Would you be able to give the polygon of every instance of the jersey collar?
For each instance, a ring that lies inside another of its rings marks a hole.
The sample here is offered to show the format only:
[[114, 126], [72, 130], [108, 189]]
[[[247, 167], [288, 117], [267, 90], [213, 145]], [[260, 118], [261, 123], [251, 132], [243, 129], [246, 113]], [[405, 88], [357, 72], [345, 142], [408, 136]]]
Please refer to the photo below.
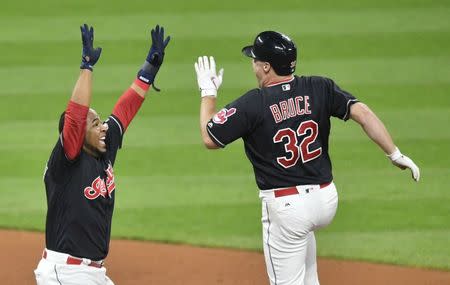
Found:
[[292, 77], [281, 81], [274, 82], [266, 86], [267, 87], [271, 87], [281, 84], [287, 83], [293, 81], [295, 77], [293, 75]]

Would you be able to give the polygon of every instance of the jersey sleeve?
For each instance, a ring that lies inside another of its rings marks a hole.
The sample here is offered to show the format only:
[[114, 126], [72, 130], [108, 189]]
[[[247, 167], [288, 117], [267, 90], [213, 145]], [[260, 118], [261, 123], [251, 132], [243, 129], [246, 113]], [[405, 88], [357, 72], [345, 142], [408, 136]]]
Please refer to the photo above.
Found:
[[122, 146], [123, 136], [129, 125], [139, 110], [144, 100], [134, 89], [128, 88], [122, 95], [117, 102], [111, 114], [105, 122], [108, 124], [108, 129], [105, 142], [107, 149], [106, 155], [113, 165], [118, 151]]
[[329, 103], [331, 115], [346, 121], [349, 119], [350, 113], [350, 106], [358, 101], [353, 95], [348, 92], [341, 89], [334, 81], [330, 79], [326, 79], [328, 87], [329, 93]]
[[108, 158], [114, 166], [115, 159], [118, 151], [122, 146], [122, 143], [124, 131], [124, 128], [120, 120], [114, 115], [110, 115], [105, 122], [108, 126], [108, 129], [105, 141], [107, 150], [106, 154]]
[[260, 96], [258, 90], [256, 89], [249, 92], [223, 108], [214, 115], [208, 123], [206, 127], [210, 138], [219, 146], [223, 148], [228, 144], [248, 134], [255, 128], [259, 121], [259, 114], [257, 111], [257, 107], [260, 102]]
[[61, 141], [63, 142], [63, 146], [65, 154], [68, 159], [73, 160], [80, 154], [82, 148], [85, 135], [86, 131], [86, 121], [87, 115], [89, 111], [89, 107], [78, 104], [70, 100], [66, 109], [65, 114], [64, 125], [61, 136]]
[[79, 157], [78, 155], [74, 160], [70, 160], [65, 153], [64, 146], [63, 138], [61, 133], [55, 146], [53, 149], [49, 159], [46, 166], [46, 172], [44, 176], [48, 174], [52, 177], [53, 180], [60, 183], [69, 179], [68, 175], [69, 171], [68, 171], [72, 166], [74, 164], [78, 161]]
[[139, 95], [133, 88], [128, 88], [119, 99], [116, 104], [114, 108], [112, 113], [116, 119], [120, 122], [122, 131], [124, 133], [135, 116], [139, 110], [144, 100], [144, 98]]

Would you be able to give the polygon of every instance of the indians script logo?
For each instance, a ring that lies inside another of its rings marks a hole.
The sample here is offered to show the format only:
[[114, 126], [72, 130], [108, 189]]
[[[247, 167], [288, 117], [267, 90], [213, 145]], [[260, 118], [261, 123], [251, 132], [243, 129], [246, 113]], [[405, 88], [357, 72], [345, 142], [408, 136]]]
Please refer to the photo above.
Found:
[[213, 122], [217, 124], [224, 124], [228, 119], [228, 118], [236, 113], [236, 108], [232, 108], [228, 109], [224, 108], [219, 111], [219, 112], [215, 114], [213, 118]]
[[99, 176], [92, 182], [91, 186], [85, 188], [84, 190], [84, 194], [86, 198], [90, 200], [94, 200], [100, 196], [104, 197], [105, 199], [107, 194], [111, 199], [111, 195], [114, 190], [115, 190], [114, 175], [113, 169], [111, 165], [112, 164], [109, 164], [107, 169], [106, 170], [107, 177], [106, 178], [106, 185], [104, 180]]

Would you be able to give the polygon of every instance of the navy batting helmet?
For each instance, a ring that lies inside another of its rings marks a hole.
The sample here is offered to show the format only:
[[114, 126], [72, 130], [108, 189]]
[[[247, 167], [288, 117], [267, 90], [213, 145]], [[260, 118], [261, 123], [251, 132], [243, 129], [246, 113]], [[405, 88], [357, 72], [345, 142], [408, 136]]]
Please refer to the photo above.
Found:
[[242, 49], [243, 54], [254, 59], [262, 61], [269, 62], [278, 75], [288, 75], [295, 72], [297, 55], [297, 49], [295, 43], [290, 38], [283, 34], [273, 31], [264, 31], [255, 38], [253, 45], [247, 46]]

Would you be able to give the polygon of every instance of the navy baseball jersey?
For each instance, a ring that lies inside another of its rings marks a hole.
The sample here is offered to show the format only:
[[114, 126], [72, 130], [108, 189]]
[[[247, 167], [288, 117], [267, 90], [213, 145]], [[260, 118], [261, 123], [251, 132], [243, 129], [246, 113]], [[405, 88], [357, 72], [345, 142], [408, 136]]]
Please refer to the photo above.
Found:
[[218, 112], [207, 124], [207, 130], [210, 137], [217, 145], [223, 147], [239, 138], [243, 139], [247, 156], [253, 166], [257, 185], [261, 190], [311, 184], [320, 184], [332, 181], [332, 168], [328, 150], [328, 141], [331, 127], [330, 120], [331, 116], [345, 120], [349, 118], [350, 106], [358, 101], [355, 97], [340, 88], [330, 79], [316, 76], [295, 76], [287, 81], [275, 83], [264, 88], [251, 90]]
[[113, 168], [117, 152], [121, 146], [123, 133], [123, 126], [117, 117], [111, 115], [107, 121], [108, 129], [105, 141], [107, 151], [100, 158], [95, 158], [82, 150], [76, 159], [72, 161], [68, 160], [64, 152], [62, 134], [55, 146], [49, 159], [44, 177], [46, 189], [48, 209], [46, 221], [46, 247], [51, 250], [67, 253], [74, 256], [88, 258], [92, 260], [103, 260], [108, 254], [115, 194], [115, 185]]

